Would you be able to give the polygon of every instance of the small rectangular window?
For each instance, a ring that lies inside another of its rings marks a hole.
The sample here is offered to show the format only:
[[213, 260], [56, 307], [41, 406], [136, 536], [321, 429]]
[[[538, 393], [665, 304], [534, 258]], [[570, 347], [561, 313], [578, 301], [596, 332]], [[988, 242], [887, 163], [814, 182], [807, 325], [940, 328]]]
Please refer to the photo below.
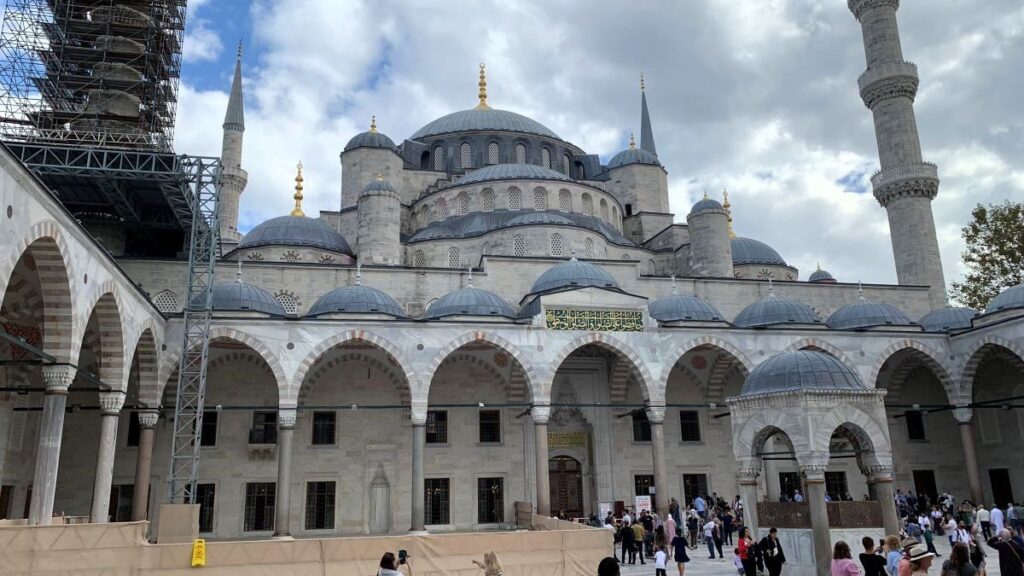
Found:
[[307, 482], [305, 530], [329, 530], [334, 528], [335, 504], [335, 481], [324, 481], [320, 482]]
[[0, 490], [0, 519], [6, 519], [10, 518], [10, 514], [11, 502], [13, 497], [14, 485], [4, 485]]
[[216, 441], [219, 413], [215, 410], [204, 410], [201, 430], [200, 445], [206, 447], [211, 447], [216, 445]]
[[681, 442], [701, 442], [701, 432], [699, 416], [699, 412], [695, 410], [682, 410], [680, 413]]
[[186, 489], [186, 500], [190, 503], [200, 505], [199, 520], [199, 532], [204, 533], [208, 533], [213, 532], [215, 501], [215, 485], [210, 483], [196, 485], [196, 495], [193, 499]]
[[424, 480], [425, 498], [425, 517], [424, 522], [428, 525], [444, 525], [450, 523], [449, 507], [450, 501], [450, 479], [446, 478], [429, 478]]
[[504, 501], [503, 478], [498, 477], [494, 478], [479, 478], [477, 483], [478, 485], [478, 518], [477, 522], [481, 524], [489, 524], [500, 523], [504, 521]]
[[276, 497], [276, 482], [265, 482], [261, 483], [246, 483], [244, 525], [243, 529], [248, 532], [257, 531], [269, 531], [274, 529]]
[[497, 443], [501, 442], [501, 422], [499, 410], [481, 410], [479, 413], [479, 443]]
[[910, 440], [926, 440], [926, 436], [923, 417], [923, 413], [920, 411], [906, 411], [905, 416], [908, 438]]
[[277, 414], [275, 411], [255, 411], [253, 414], [253, 421], [249, 436], [249, 444], [275, 444], [277, 440], [277, 428], [276, 424]]
[[[652, 510], [648, 510], [649, 513], [656, 509], [655, 495], [650, 488], [655, 487], [654, 475], [634, 475], [634, 483], [635, 495], [640, 496], [651, 495], [651, 500]], [[639, 510], [634, 512], [639, 514]]]
[[779, 476], [780, 494], [792, 499], [797, 490], [801, 489], [801, 485], [799, 473], [795, 472], [780, 472]]
[[632, 414], [632, 420], [633, 438], [634, 442], [651, 442], [651, 429], [649, 420], [645, 410], [638, 410]]
[[426, 443], [431, 444], [444, 444], [448, 442], [448, 415], [447, 411], [439, 410], [428, 410], [426, 424]]
[[111, 486], [108, 510], [108, 517], [111, 522], [126, 522], [131, 520], [133, 499], [134, 495], [134, 484], [115, 485]]
[[849, 497], [847, 480], [845, 472], [840, 471], [836, 472], [825, 472], [825, 481], [826, 495], [830, 497], [832, 501], [837, 501], [845, 499]]
[[333, 445], [336, 441], [335, 437], [336, 433], [336, 412], [333, 411], [327, 412], [318, 411], [313, 413], [312, 445]]
[[129, 411], [128, 414], [128, 428], [126, 446], [131, 447], [136, 447], [139, 445], [140, 431], [140, 425], [137, 413]]

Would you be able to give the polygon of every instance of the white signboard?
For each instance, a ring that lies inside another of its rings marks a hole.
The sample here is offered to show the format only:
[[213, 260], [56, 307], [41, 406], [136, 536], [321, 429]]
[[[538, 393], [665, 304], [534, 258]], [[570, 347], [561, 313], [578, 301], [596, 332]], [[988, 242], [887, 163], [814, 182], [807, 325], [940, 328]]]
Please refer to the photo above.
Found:
[[645, 509], [650, 513], [652, 509], [651, 502], [651, 497], [648, 495], [644, 496], [635, 496], [635, 508], [634, 513], [637, 514]]
[[599, 519], [603, 522], [604, 520], [612, 510], [612, 503], [602, 502], [599, 505]]

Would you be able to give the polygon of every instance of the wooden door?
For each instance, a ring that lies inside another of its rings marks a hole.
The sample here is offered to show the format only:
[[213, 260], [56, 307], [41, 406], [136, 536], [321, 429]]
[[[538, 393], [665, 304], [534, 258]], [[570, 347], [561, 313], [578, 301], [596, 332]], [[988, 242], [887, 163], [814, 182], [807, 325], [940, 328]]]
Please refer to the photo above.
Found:
[[553, 515], [569, 519], [583, 516], [582, 466], [578, 460], [567, 456], [561, 456], [550, 459], [549, 464], [549, 472], [551, 511]]

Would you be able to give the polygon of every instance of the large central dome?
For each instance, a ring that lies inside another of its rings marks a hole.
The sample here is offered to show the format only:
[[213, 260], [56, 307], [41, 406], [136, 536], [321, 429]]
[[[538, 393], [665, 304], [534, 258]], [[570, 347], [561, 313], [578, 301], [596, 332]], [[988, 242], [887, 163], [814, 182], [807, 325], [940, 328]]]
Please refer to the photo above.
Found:
[[425, 125], [411, 136], [410, 140], [419, 140], [443, 134], [462, 132], [483, 131], [503, 131], [525, 133], [543, 136], [561, 140], [557, 134], [538, 122], [525, 116], [509, 111], [490, 108], [476, 108], [456, 112], [443, 116]]

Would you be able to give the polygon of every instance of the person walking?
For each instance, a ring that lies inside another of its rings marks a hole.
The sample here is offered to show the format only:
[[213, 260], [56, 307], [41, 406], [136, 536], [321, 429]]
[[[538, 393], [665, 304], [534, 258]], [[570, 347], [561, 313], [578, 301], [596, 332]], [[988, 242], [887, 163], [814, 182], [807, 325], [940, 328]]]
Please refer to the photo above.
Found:
[[702, 521], [706, 520], [707, 516], [706, 509], [707, 505], [705, 500], [702, 496], [698, 495], [694, 501], [694, 507]]
[[977, 520], [981, 525], [982, 535], [986, 540], [992, 537], [991, 528], [991, 512], [982, 504], [980, 504], [977, 509], [976, 514]]
[[621, 561], [622, 565], [627, 563], [627, 553], [630, 564], [635, 564], [635, 536], [632, 527], [628, 521], [623, 521], [620, 531], [621, 553], [622, 557]]
[[732, 546], [733, 544], [733, 537], [735, 517], [734, 516], [731, 507], [726, 507], [721, 517], [724, 533], [723, 543]]
[[746, 575], [756, 575], [756, 553], [755, 549], [756, 544], [748, 527], [744, 526], [740, 530], [738, 538], [738, 546], [739, 556]]
[[897, 576], [898, 565], [903, 556], [903, 552], [898, 535], [888, 535], [885, 540], [884, 548], [886, 561], [886, 576]]
[[979, 572], [976, 566], [970, 562], [969, 547], [961, 543], [957, 543], [952, 549], [950, 557], [943, 565], [941, 571], [941, 576], [974, 576]]
[[714, 540], [715, 550], [716, 548], [720, 560], [724, 559], [723, 550], [723, 529], [721, 520], [716, 517], [712, 521], [714, 524], [714, 528], [712, 532], [712, 536]]
[[704, 524], [703, 529], [704, 538], [709, 552], [709, 559], [715, 559], [715, 549], [714, 536], [715, 524], [713, 520], [709, 520]]
[[639, 520], [632, 525], [634, 537], [634, 545], [635, 553], [639, 556], [640, 564], [644, 566], [645, 562], [644, 558], [645, 530], [643, 525]]
[[991, 524], [990, 529], [994, 535], [998, 536], [999, 532], [1004, 528], [1005, 517], [1003, 512], [997, 505], [993, 505], [990, 511], [990, 522]]
[[768, 572], [769, 576], [779, 576], [782, 570], [782, 566], [786, 561], [784, 552], [778, 537], [778, 531], [776, 527], [771, 527], [767, 536], [762, 539], [758, 545], [757, 551], [760, 552], [764, 565]]
[[676, 533], [677, 527], [677, 521], [670, 511], [666, 516], [664, 522], [663, 521], [664, 532], [667, 538], [671, 541], [674, 537]]
[[690, 561], [686, 551], [688, 546], [688, 542], [682, 535], [682, 530], [677, 528], [672, 542], [674, 559], [680, 576], [683, 576], [685, 571], [685, 564]]
[[690, 537], [689, 544], [690, 542], [691, 549], [696, 550], [698, 546], [700, 527], [700, 523], [695, 511], [691, 509], [688, 514], [687, 521], [687, 527]]
[[861, 576], [861, 572], [857, 565], [852, 559], [851, 551], [848, 544], [841, 540], [835, 543], [830, 569], [831, 576]]
[[860, 562], [864, 569], [864, 576], [887, 576], [885, 571], [886, 567], [886, 558], [879, 553], [876, 549], [874, 540], [868, 536], [862, 537], [862, 545], [865, 551], [858, 555]]
[[662, 549], [666, 549], [666, 557], [667, 555], [667, 549], [669, 543], [667, 533], [665, 530], [664, 526], [659, 526], [655, 529], [654, 538], [654, 550]]
[[998, 532], [996, 536], [988, 540], [988, 545], [999, 552], [999, 562], [1000, 574], [1003, 576], [1024, 576], [1024, 548], [1011, 538], [1011, 534], [1008, 529], [1004, 528]]
[[664, 546], [657, 547], [654, 557], [655, 571], [655, 576], [667, 576], [666, 573], [667, 560], [668, 556]]
[[927, 575], [934, 558], [934, 554], [928, 551], [924, 545], [919, 544], [912, 547], [909, 553], [909, 557], [911, 570], [911, 576], [923, 576]]

